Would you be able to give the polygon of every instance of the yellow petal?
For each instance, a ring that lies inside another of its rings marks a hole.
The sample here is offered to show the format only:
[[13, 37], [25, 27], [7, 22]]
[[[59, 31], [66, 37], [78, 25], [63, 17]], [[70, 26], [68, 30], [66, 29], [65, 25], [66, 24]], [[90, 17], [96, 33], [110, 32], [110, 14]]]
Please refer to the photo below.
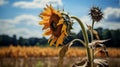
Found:
[[44, 32], [43, 36], [48, 36], [52, 34], [52, 31], [49, 29], [48, 29]]
[[57, 10], [53, 9], [52, 12], [56, 14], [58, 14]]
[[67, 27], [64, 23], [61, 31], [62, 32], [66, 33], [64, 34], [68, 36], [67, 31], [66, 32]]
[[50, 47], [51, 46], [56, 42], [57, 38], [56, 36], [50, 43]]
[[63, 21], [65, 20], [61, 19], [60, 19], [57, 25], [57, 26], [63, 24]]
[[42, 25], [50, 22], [44, 20], [42, 21], [40, 21], [39, 24]]
[[45, 11], [41, 13], [41, 15], [48, 16], [52, 15], [51, 14], [50, 12]]
[[44, 23], [45, 26], [50, 26], [50, 24], [48, 23]]
[[66, 34], [62, 33], [59, 38], [58, 38], [56, 43], [56, 47], [60, 44], [62, 44], [64, 39], [65, 35]]
[[50, 8], [44, 8], [44, 11], [39, 15], [50, 16], [51, 15], [51, 11]]
[[62, 17], [61, 13], [57, 11], [57, 13], [56, 14], [60, 17]]
[[48, 40], [48, 43], [52, 40], [54, 36], [52, 34], [51, 36]]
[[49, 20], [50, 18], [50, 16], [48, 16], [40, 15], [40, 17], [44, 20]]
[[47, 8], [49, 8], [51, 7], [47, 4], [46, 3]]
[[56, 14], [60, 17], [62, 17], [61, 13], [58, 11], [54, 9], [53, 8], [52, 13]]
[[43, 25], [45, 26], [41, 29], [44, 30], [50, 27], [49, 25]]
[[49, 8], [50, 8], [52, 13], [53, 13], [53, 9], [54, 10], [51, 4], [50, 4]]
[[44, 11], [42, 15], [49, 16], [51, 15], [51, 11], [50, 8], [44, 8], [45, 12]]

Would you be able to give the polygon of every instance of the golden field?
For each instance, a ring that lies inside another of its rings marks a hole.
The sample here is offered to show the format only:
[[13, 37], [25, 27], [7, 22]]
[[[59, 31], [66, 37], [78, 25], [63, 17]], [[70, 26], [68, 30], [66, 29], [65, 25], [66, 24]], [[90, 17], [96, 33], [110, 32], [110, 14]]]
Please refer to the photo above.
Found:
[[[57, 57], [61, 48], [60, 46], [59, 48], [53, 47], [45, 47], [31, 46], [27, 47], [23, 46], [10, 46], [8, 47], [1, 47], [0, 50], [0, 56], [1, 58], [6, 57], [21, 58], [36, 57]], [[66, 57], [85, 57], [86, 55], [86, 50], [84, 48], [72, 47], [70, 48], [69, 49], [67, 53], [66, 52]], [[108, 52], [110, 57], [118, 57], [116, 58], [120, 57], [120, 49], [118, 48], [108, 48]], [[102, 53], [99, 53], [95, 56], [102, 56]]]

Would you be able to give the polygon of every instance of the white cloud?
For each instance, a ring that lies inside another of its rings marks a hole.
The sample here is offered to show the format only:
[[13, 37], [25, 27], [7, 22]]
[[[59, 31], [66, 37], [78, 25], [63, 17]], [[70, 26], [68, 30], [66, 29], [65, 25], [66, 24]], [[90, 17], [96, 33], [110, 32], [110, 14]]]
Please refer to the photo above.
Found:
[[42, 8], [46, 6], [46, 4], [52, 4], [54, 6], [60, 5], [61, 6], [62, 5], [62, 1], [60, 0], [33, 0], [32, 2], [22, 1], [16, 2], [12, 5], [16, 7], [27, 8]]
[[29, 15], [23, 14], [25, 15], [20, 15], [12, 19], [0, 19], [0, 22], [4, 24], [4, 23], [9, 24], [14, 24], [25, 23], [29, 25], [38, 25], [37, 21], [38, 23], [40, 19], [39, 18], [39, 17], [31, 15]]
[[21, 16], [16, 16], [18, 17], [14, 18], [14, 23], [23, 23], [23, 22], [27, 24], [28, 25], [34, 25], [38, 26], [38, 21], [39, 23], [40, 19], [38, 16], [28, 15], [19, 15]]
[[19, 38], [21, 36], [25, 38], [34, 37], [42, 37], [42, 33], [41, 35], [40, 31], [36, 30], [32, 30], [28, 28], [12, 28], [14, 29], [10, 29], [4, 32], [5, 33], [10, 34], [8, 35], [13, 36], [13, 34], [16, 34]]
[[102, 24], [103, 28], [114, 29], [112, 30], [120, 29], [120, 21], [119, 23], [115, 22], [103, 22]]
[[0, 6], [10, 3], [9, 2], [8, 0], [0, 0]]
[[114, 21], [119, 19], [120, 21], [120, 8], [115, 8], [110, 7], [106, 8], [103, 12], [104, 12], [104, 18], [107, 20], [111, 20], [112, 21], [113, 20]]
[[15, 33], [18, 37], [21, 36], [22, 36], [26, 38], [33, 37], [42, 37], [41, 33], [42, 34], [41, 26], [38, 25], [40, 24], [38, 24], [40, 20], [38, 17], [31, 15], [20, 15], [18, 16], [14, 17], [16, 18], [10, 19], [0, 19], [0, 34], [7, 34], [11, 36], [13, 36]]
[[103, 12], [104, 12], [104, 20], [103, 25], [105, 28], [114, 29], [120, 29], [120, 8], [115, 8], [110, 7], [106, 8]]
[[11, 28], [15, 27], [15, 25], [7, 23], [1, 23], [0, 21], [0, 31], [4, 31]]
[[79, 33], [79, 32], [81, 29], [79, 25], [77, 24], [79, 23], [74, 23], [72, 27], [74, 28], [71, 30], [71, 31], [75, 33]]

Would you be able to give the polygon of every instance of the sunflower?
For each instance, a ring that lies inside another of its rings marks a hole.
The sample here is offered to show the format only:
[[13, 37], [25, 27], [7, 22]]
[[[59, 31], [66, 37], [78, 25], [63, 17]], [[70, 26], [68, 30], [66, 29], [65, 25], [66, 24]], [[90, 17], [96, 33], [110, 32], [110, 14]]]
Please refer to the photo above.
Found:
[[89, 16], [90, 15], [93, 21], [99, 22], [103, 17], [103, 13], [99, 7], [92, 7], [90, 10]]
[[42, 22], [41, 20], [39, 24], [42, 25], [44, 25], [43, 30], [45, 30], [45, 31], [43, 35], [46, 36], [47, 36], [51, 35], [48, 41], [50, 44], [51, 45], [55, 44], [57, 47], [60, 43], [62, 46], [63, 42], [63, 41], [66, 35], [67, 36], [68, 35], [66, 30], [67, 28], [67, 26], [64, 22], [64, 18], [63, 18], [61, 13], [60, 12], [60, 11], [54, 9], [51, 5], [49, 7], [48, 4], [46, 8], [44, 8], [44, 10], [40, 15], [41, 19], [42, 17]]

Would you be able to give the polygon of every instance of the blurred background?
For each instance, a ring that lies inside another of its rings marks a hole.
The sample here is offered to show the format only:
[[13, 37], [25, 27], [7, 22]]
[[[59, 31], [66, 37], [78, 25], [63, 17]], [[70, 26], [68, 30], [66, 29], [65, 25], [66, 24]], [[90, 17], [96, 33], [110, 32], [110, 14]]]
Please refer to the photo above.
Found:
[[[39, 22], [41, 21], [41, 17], [40, 19], [39, 15], [43, 10], [44, 7], [46, 7], [46, 4], [50, 4], [57, 9], [63, 10], [66, 12], [70, 15], [79, 17], [84, 23], [84, 24], [91, 25], [92, 21], [90, 18], [89, 13], [91, 7], [96, 6], [100, 7], [100, 8], [104, 14], [104, 19], [97, 23], [95, 23], [94, 29], [98, 32], [98, 36], [99, 34], [101, 40], [106, 39], [110, 39], [108, 42], [104, 43], [108, 48], [109, 46], [109, 50], [113, 49], [113, 51], [111, 51], [111, 57], [115, 57], [120, 57], [120, 52], [119, 54], [120, 48], [119, 50], [120, 44], [120, 0], [81, 0], [83, 1], [79, 0], [0, 0], [0, 58], [7, 57], [13, 57], [17, 58], [18, 56], [21, 57], [25, 57], [25, 58], [29, 56], [39, 57], [43, 57], [58, 56], [59, 49], [53, 48], [55, 47], [50, 48], [48, 47], [49, 45], [47, 42], [47, 41], [49, 37], [45, 37], [42, 35], [44, 31], [42, 30], [42, 26], [39, 25]], [[72, 31], [73, 35], [68, 37], [69, 38], [65, 39], [64, 44], [65, 44], [76, 38], [79, 38], [83, 40], [81, 29], [78, 24], [79, 23], [75, 23], [74, 22]], [[71, 53], [70, 51], [67, 56], [70, 57], [77, 57], [81, 56], [81, 54], [72, 54], [74, 53], [78, 53], [83, 50], [84, 52], [82, 52], [82, 56], [83, 58], [85, 56], [85, 51], [82, 47], [82, 44], [78, 42], [75, 42], [73, 46], [77, 46], [81, 47], [77, 49], [77, 48], [73, 49], [71, 49]], [[50, 61], [47, 60], [50, 58], [44, 59], [38, 59], [42, 61], [35, 62], [31, 62], [29, 61], [29, 63], [34, 63], [33, 67], [35, 67], [34, 65], [39, 65], [37, 66], [44, 65], [42, 62], [44, 61], [45, 63], [49, 65]], [[4, 67], [6, 64], [6, 67], [10, 65], [14, 67], [14, 63], [9, 63], [11, 60], [7, 59], [8, 60], [8, 64], [7, 65], [6, 59], [3, 59], [1, 60], [0, 61], [0, 67]], [[18, 59], [20, 60], [15, 62], [16, 66], [17, 67], [18, 67], [17, 64], [20, 62], [23, 66], [20, 67], [26, 66], [28, 61], [24, 61], [24, 63], [22, 63], [22, 60]], [[51, 52], [47, 52], [48, 49], [52, 51]], [[25, 51], [26, 52], [25, 55], [23, 55]], [[116, 64], [112, 64], [115, 65], [118, 63], [116, 61]], [[52, 54], [47, 54], [49, 53], [54, 53]], [[19, 51], [22, 49], [23, 51]], [[23, 53], [21, 55], [20, 52]], [[114, 52], [116, 55], [114, 56]], [[30, 59], [27, 60], [31, 60], [31, 57]], [[47, 48], [47, 50], [44, 49]], [[53, 51], [57, 50], [56, 51], [56, 52]], [[90, 39], [90, 34], [89, 37]], [[76, 52], [75, 51], [75, 49], [76, 49]], [[57, 59], [52, 59], [55, 60]], [[71, 61], [70, 64], [72, 63]], [[33, 54], [32, 52], [33, 50]], [[42, 52], [43, 50], [43, 54]]]
[[[42, 30], [42, 26], [38, 25], [41, 20], [39, 17], [39, 15], [43, 10], [44, 7], [46, 7], [46, 4], [52, 4], [56, 9], [60, 9], [66, 11], [68, 14], [79, 17], [85, 24], [91, 25], [92, 21], [90, 18], [89, 14], [88, 16], [91, 7], [96, 6], [100, 7], [104, 14], [104, 16], [103, 20], [98, 23], [95, 24], [95, 28], [98, 32], [100, 37], [100, 39], [112, 39], [105, 45], [113, 47], [119, 47], [120, 42], [120, 4], [119, 0], [104, 0], [106, 1], [98, 0], [87, 0], [83, 1], [73, 0], [11, 0], [13, 1], [7, 0], [0, 0], [0, 46], [9, 46], [10, 44], [17, 45], [27, 45], [25, 46], [34, 45], [42, 45], [47, 44], [47, 41], [48, 37], [44, 37], [42, 36], [43, 32]], [[81, 29], [77, 23], [74, 23], [72, 32], [75, 34], [71, 37], [74, 38], [76, 38], [77, 37], [82, 39], [82, 36]]]

